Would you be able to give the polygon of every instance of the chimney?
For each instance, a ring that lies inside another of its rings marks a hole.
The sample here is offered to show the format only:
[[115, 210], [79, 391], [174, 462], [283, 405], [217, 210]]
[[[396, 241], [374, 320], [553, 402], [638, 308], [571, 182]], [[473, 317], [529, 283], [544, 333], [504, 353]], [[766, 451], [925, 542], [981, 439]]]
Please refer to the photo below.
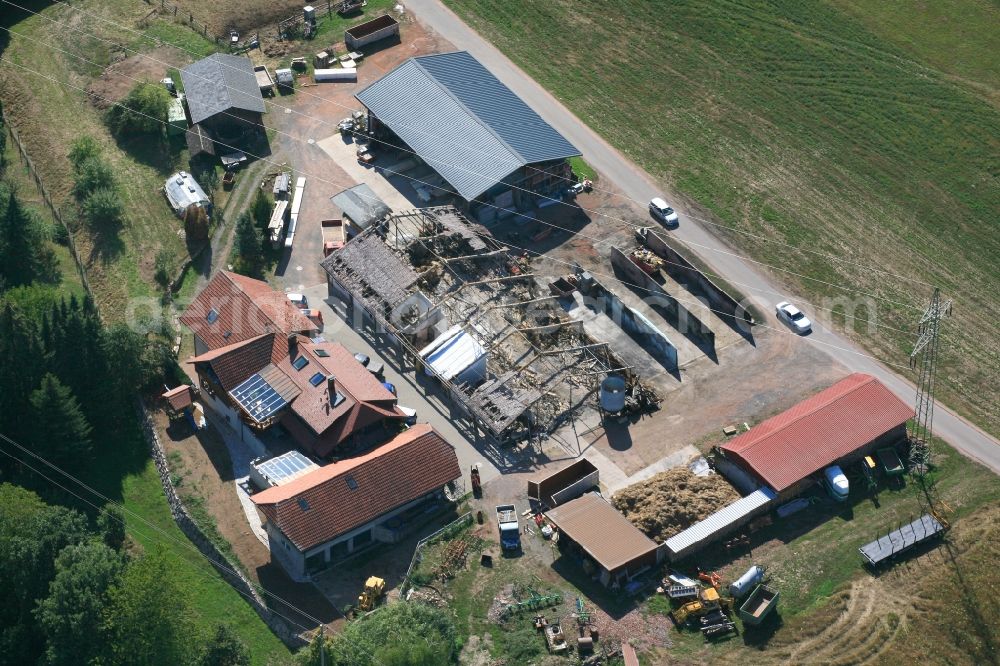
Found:
[[327, 376], [327, 380], [329, 399], [330, 405], [334, 404], [336, 397], [337, 393], [336, 388], [335, 376], [331, 374]]
[[288, 335], [288, 347], [289, 359], [294, 360], [297, 355], [298, 349], [297, 335], [293, 333]]

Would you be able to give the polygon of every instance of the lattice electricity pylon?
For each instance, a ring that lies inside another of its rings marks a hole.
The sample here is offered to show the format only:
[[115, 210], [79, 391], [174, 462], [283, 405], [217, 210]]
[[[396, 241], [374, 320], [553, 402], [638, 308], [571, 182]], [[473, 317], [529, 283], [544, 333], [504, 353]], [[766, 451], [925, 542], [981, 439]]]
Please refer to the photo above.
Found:
[[939, 334], [941, 318], [951, 315], [952, 300], [942, 301], [939, 289], [935, 288], [930, 304], [920, 320], [918, 327], [919, 336], [910, 357], [910, 367], [918, 370], [918, 375], [915, 414], [910, 436], [911, 442], [910, 465], [919, 475], [923, 475], [930, 460], [930, 449], [935, 399], [934, 394], [934, 383], [939, 342]]

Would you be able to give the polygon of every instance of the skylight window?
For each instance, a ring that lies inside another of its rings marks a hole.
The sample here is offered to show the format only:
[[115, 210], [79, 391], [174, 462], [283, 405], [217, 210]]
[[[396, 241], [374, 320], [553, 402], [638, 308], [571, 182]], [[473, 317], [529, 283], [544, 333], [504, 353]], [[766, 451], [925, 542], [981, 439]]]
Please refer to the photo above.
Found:
[[309, 504], [308, 504], [307, 500], [301, 498], [299, 499], [298, 500], [298, 504], [303, 511], [308, 511], [310, 508]]
[[300, 370], [309, 364], [309, 360], [304, 356], [299, 355], [292, 364], [295, 370]]
[[325, 358], [330, 356], [328, 352], [326, 350], [320, 349], [314, 349], [313, 352], [316, 356]]
[[215, 323], [219, 316], [219, 312], [214, 308], [209, 311], [206, 317], [206, 319], [210, 324]]
[[346, 476], [346, 482], [348, 486], [351, 490], [357, 490], [358, 485], [355, 479], [351, 476]]
[[342, 403], [346, 399], [343, 395], [338, 392], [336, 392], [334, 397], [332, 401], [332, 406], [335, 407]]
[[325, 376], [322, 372], [317, 372], [309, 379], [310, 383], [314, 386], [318, 386], [325, 380]]

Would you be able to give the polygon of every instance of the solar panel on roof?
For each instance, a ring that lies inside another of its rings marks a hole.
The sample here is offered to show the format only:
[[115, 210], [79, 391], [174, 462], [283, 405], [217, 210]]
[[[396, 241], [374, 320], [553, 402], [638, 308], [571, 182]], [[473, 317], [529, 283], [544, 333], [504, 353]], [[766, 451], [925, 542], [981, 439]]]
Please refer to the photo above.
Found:
[[255, 421], [262, 422], [286, 405], [287, 401], [258, 374], [254, 374], [230, 392], [232, 396]]

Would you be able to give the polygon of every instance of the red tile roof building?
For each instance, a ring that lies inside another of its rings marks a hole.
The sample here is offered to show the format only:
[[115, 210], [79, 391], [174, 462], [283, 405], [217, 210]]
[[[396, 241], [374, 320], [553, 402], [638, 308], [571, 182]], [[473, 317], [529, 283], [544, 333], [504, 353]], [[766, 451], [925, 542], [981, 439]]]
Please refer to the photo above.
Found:
[[379, 538], [368, 533], [377, 526], [417, 502], [440, 492], [446, 485], [461, 477], [461, 473], [455, 451], [429, 424], [421, 424], [406, 430], [387, 443], [363, 455], [327, 465], [284, 484], [269, 488], [252, 496], [252, 500], [266, 517], [272, 555], [276, 555], [292, 576], [300, 579], [306, 576], [307, 559], [312, 559], [312, 569], [327, 564], [334, 558], [337, 544], [344, 544], [343, 554], [353, 551], [357, 537], [364, 534], [364, 543]]
[[[282, 292], [271, 289], [266, 283], [224, 271], [213, 278], [180, 319], [195, 335], [197, 356], [188, 360], [195, 366], [206, 394], [239, 414], [240, 419], [259, 432], [279, 421], [305, 451], [324, 458], [353, 436], [397, 422], [405, 418], [396, 406], [396, 397], [339, 343], [313, 342], [305, 334], [314, 334], [318, 330]], [[241, 387], [254, 380], [263, 386], [276, 407], [272, 410], [259, 409], [256, 398], [240, 401]]]
[[283, 292], [275, 290], [265, 282], [227, 271], [219, 271], [199, 294], [180, 318], [181, 323], [190, 328], [205, 347], [195, 351], [199, 354], [254, 338], [266, 333], [278, 333], [283, 344], [284, 337], [293, 332], [309, 335], [318, 332], [318, 327], [298, 310]]
[[894, 443], [905, 436], [905, 423], [915, 415], [913, 409], [898, 398], [883, 384], [870, 375], [855, 373], [785, 411], [761, 423], [721, 447], [727, 459], [736, 461], [773, 489], [781, 493], [816, 472], [843, 459], [859, 456], [875, 442], [883, 446]]

